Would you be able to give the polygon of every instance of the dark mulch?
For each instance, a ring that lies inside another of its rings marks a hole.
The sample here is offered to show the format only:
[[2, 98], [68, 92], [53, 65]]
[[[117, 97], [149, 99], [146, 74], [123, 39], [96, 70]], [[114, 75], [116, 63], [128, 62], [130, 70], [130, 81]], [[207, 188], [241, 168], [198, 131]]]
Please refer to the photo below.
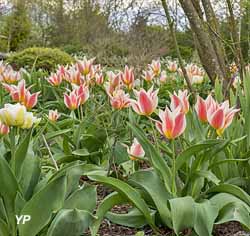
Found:
[[[152, 236], [156, 234], [153, 231], [149, 226], [145, 226], [144, 228], [139, 230], [134, 228], [127, 227], [111, 223], [111, 222], [106, 219], [104, 219], [99, 229], [98, 235], [103, 236], [126, 236], [135, 235], [139, 231], [143, 231], [146, 236]], [[215, 226], [213, 234], [215, 236], [250, 236], [250, 233], [246, 233], [238, 222], [231, 222]], [[92, 184], [97, 185], [97, 193], [98, 197], [97, 204], [98, 206], [102, 200], [109, 194], [113, 191], [109, 188], [101, 184], [93, 183], [95, 182], [90, 182], [86, 179], [83, 178], [82, 181], [86, 181]], [[110, 210], [113, 212], [123, 214], [128, 212], [128, 210], [132, 207], [128, 204], [122, 204], [124, 205], [115, 206]], [[160, 232], [159, 236], [174, 236], [173, 231], [167, 228], [160, 228]], [[183, 235], [189, 235], [190, 231], [183, 231]], [[86, 232], [88, 233], [84, 235], [90, 235], [90, 232]]]

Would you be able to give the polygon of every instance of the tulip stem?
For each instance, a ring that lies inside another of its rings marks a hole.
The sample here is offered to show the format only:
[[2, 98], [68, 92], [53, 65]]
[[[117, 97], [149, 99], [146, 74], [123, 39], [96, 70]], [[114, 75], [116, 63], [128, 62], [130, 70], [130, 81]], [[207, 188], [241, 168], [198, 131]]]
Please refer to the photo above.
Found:
[[16, 134], [15, 130], [16, 131], [15, 127], [12, 127], [11, 131], [10, 132], [10, 137], [11, 153], [11, 166], [14, 173], [15, 173], [15, 150], [16, 152], [15, 148], [16, 146], [15, 139], [15, 132]]
[[151, 126], [153, 134], [153, 140], [158, 152], [159, 152], [159, 148], [157, 140], [157, 136], [155, 130], [154, 124], [152, 119], [150, 119]]
[[54, 160], [53, 154], [52, 154], [48, 144], [44, 135], [42, 133], [42, 137], [46, 147], [48, 151], [49, 155], [50, 156], [55, 167], [57, 171], [59, 170], [58, 166], [55, 159]]
[[176, 185], [175, 181], [176, 177], [176, 162], [175, 149], [175, 145], [174, 140], [171, 140], [172, 148], [172, 192], [175, 196], [176, 192]]

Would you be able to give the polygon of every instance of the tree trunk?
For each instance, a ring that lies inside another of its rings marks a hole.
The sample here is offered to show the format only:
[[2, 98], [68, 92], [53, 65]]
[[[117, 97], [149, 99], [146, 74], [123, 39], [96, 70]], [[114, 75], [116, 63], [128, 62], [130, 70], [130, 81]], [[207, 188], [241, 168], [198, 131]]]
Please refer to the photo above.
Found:
[[[180, 3], [189, 21], [192, 30], [195, 36], [195, 42], [202, 64], [213, 84], [215, 80], [218, 76], [222, 80], [226, 78], [225, 66], [223, 68], [223, 58], [218, 59], [218, 54], [222, 54], [220, 49], [217, 53], [212, 38], [211, 40], [211, 35], [207, 28], [204, 21], [201, 17], [201, 11], [196, 9], [200, 9], [198, 3], [193, 0], [195, 4], [195, 7], [192, 0], [179, 0]], [[225, 65], [225, 61], [224, 64]]]

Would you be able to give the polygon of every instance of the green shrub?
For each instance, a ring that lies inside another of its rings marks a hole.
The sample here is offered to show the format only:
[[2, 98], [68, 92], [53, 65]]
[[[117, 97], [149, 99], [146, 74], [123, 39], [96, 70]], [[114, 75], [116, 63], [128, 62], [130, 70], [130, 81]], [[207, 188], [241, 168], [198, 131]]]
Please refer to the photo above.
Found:
[[25, 49], [22, 51], [11, 54], [7, 61], [16, 69], [24, 68], [29, 69], [33, 67], [36, 69], [42, 69], [48, 71], [50, 71], [54, 69], [58, 64], [65, 65], [70, 63], [74, 60], [70, 55], [65, 52], [64, 52], [59, 49], [32, 47], [34, 48], [29, 48]]

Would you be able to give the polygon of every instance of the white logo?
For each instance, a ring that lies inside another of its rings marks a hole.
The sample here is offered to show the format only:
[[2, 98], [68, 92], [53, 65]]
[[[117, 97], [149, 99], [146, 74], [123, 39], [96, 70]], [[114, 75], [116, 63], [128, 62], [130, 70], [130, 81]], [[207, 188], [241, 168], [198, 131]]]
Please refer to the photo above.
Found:
[[17, 224], [24, 224], [29, 221], [31, 220], [31, 216], [29, 215], [19, 215], [21, 216], [16, 215]]

